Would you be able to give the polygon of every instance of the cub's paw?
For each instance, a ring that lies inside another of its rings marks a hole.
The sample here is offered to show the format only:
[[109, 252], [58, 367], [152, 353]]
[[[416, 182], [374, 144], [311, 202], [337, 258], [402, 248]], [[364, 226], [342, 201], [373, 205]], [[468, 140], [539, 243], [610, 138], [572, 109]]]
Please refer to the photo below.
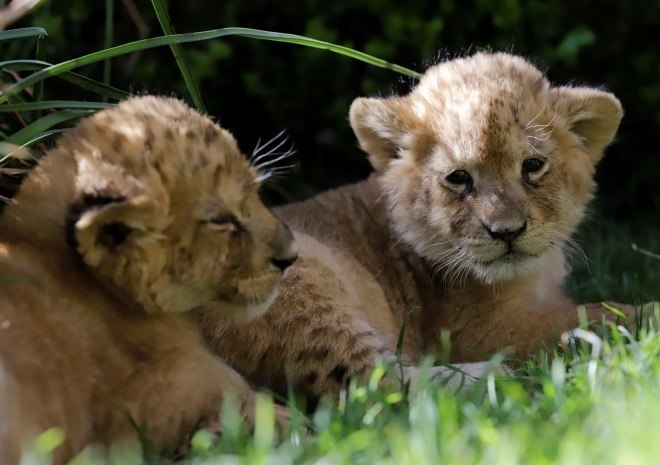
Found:
[[275, 422], [277, 431], [282, 435], [290, 430], [291, 424], [291, 416], [288, 408], [284, 406], [278, 404], [274, 404], [275, 410]]
[[614, 302], [602, 302], [578, 306], [578, 313], [585, 313], [587, 319], [596, 323], [600, 323], [603, 318], [616, 324], [621, 325], [630, 331], [634, 331], [642, 325], [646, 323], [648, 319], [656, 315], [660, 314], [660, 303], [656, 302], [651, 302], [641, 305], [633, 305]]
[[[623, 304], [611, 302], [598, 303], [578, 306], [578, 311], [584, 313], [586, 309], [587, 316], [594, 311], [599, 311], [604, 318], [616, 324], [620, 331], [626, 333], [627, 337], [633, 338], [639, 328], [647, 325], [650, 319], [660, 317], [660, 303], [656, 302], [650, 302], [639, 306], [627, 304]], [[567, 346], [573, 341], [578, 340], [582, 340], [590, 344], [593, 351], [599, 352], [602, 344], [602, 339], [596, 333], [580, 327], [569, 330], [562, 333], [560, 341], [563, 346]], [[595, 323], [599, 323], [596, 321], [591, 320]]]
[[[485, 361], [483, 362], [450, 364], [441, 366], [435, 366], [427, 368], [411, 367], [406, 367], [404, 373], [410, 383], [410, 388], [411, 392], [415, 392], [419, 390], [422, 384], [421, 381], [426, 375], [430, 380], [433, 385], [442, 385], [444, 388], [460, 394], [469, 392], [476, 383], [490, 375], [499, 376], [505, 376], [509, 374], [508, 369], [500, 363], [492, 361]], [[428, 370], [425, 376], [424, 370]]]
[[[256, 395], [244, 396], [240, 399], [230, 395], [224, 399], [222, 408], [215, 417], [210, 417], [204, 420], [200, 426], [204, 430], [215, 436], [221, 435], [228, 422], [243, 422], [246, 429], [251, 430], [255, 428], [256, 419], [259, 413], [257, 413], [259, 401]], [[272, 404], [264, 406], [265, 410], [262, 414], [269, 416], [268, 409], [273, 408], [272, 412], [274, 421], [274, 428], [278, 437], [282, 437], [290, 430], [291, 420], [291, 416], [288, 408], [282, 405], [273, 402]], [[267, 404], [271, 402], [264, 397], [263, 401]]]

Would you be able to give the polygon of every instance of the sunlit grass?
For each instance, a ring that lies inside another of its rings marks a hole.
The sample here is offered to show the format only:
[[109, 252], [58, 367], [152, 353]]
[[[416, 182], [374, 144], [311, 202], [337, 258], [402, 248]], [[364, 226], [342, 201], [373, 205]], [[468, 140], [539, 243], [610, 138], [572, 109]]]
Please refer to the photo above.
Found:
[[[547, 353], [518, 364], [509, 377], [484, 379], [470, 393], [460, 396], [424, 381], [421, 390], [408, 396], [395, 387], [379, 385], [384, 367], [379, 367], [370, 382], [354, 383], [338, 405], [326, 400], [308, 417], [292, 406], [291, 430], [279, 436], [275, 427], [272, 401], [267, 395], [259, 398], [255, 428], [251, 431], [241, 421], [239, 413], [228, 404], [223, 413], [224, 431], [218, 436], [201, 430], [192, 437], [188, 451], [175, 459], [184, 463], [207, 464], [474, 464], [655, 464], [660, 456], [660, 339], [657, 314], [648, 328], [638, 334], [638, 340], [615, 328], [596, 354], [585, 342], [562, 353]], [[79, 67], [156, 46], [176, 45], [237, 35], [253, 39], [274, 40], [324, 49], [415, 77], [419, 74], [350, 49], [300, 36], [236, 28], [229, 28], [189, 34], [171, 35], [124, 44], [57, 64], [49, 64], [38, 51], [33, 60], [13, 60], [0, 63], [0, 72], [34, 72], [23, 79], [5, 79], [9, 85], [0, 95], [0, 112], [21, 114], [25, 125], [4, 136], [6, 147], [31, 146], [61, 132], [62, 126], [107, 104], [42, 99], [41, 85], [45, 79], [58, 76], [105, 99], [120, 99], [128, 93], [71, 72]], [[660, 234], [653, 224], [623, 225], [603, 221], [586, 223], [579, 235], [589, 261], [576, 263], [567, 288], [579, 302], [611, 300], [639, 303], [659, 298], [660, 261], [632, 249], [632, 244], [655, 253], [660, 252]], [[142, 456], [134, 449], [116, 449], [107, 454], [92, 446], [73, 461], [77, 464], [115, 463], [119, 464], [160, 463], [174, 458]], [[48, 463], [47, 453], [61, 441], [58, 431], [49, 431], [37, 440], [34, 452], [25, 456], [23, 465]], [[0, 32], [0, 40], [46, 40], [46, 31], [39, 28]], [[190, 95], [200, 95], [193, 81], [187, 80]], [[185, 76], [187, 66], [183, 60], [178, 62]], [[172, 32], [164, 15], [165, 33]], [[199, 107], [202, 98], [194, 98]]]
[[[243, 424], [235, 408], [224, 408], [224, 434], [217, 435], [202, 431], [193, 436], [187, 453], [183, 456], [142, 458], [133, 450], [116, 449], [108, 456], [91, 447], [75, 460], [76, 464], [122, 463], [131, 464], [173, 461], [196, 464], [395, 464], [412, 465], [435, 464], [580, 464], [656, 464], [660, 453], [660, 344], [657, 328], [660, 315], [656, 315], [635, 340], [625, 331], [615, 331], [611, 340], [600, 340], [600, 350], [595, 353], [590, 345], [581, 343], [562, 354], [547, 354], [528, 361], [508, 376], [484, 379], [470, 393], [459, 395], [435, 385], [426, 378], [417, 392], [404, 397], [396, 387], [384, 387], [378, 383], [385, 367], [379, 367], [371, 380], [361, 384], [354, 382], [339, 404], [325, 402], [308, 418], [293, 408], [291, 431], [278, 436], [271, 397], [261, 395], [257, 403], [256, 425], [252, 432]], [[26, 464], [38, 463], [39, 455], [32, 454]]]
[[594, 355], [590, 347], [581, 347], [563, 356], [538, 357], [508, 377], [481, 381], [470, 394], [460, 396], [424, 382], [420, 391], [405, 399], [396, 389], [381, 388], [377, 383], [354, 384], [337, 408], [329, 404], [320, 407], [311, 418], [311, 434], [299, 429], [279, 443], [266, 447], [247, 432], [242, 439], [218, 440], [188, 458], [195, 463], [216, 463], [221, 456], [223, 463], [260, 464], [264, 463], [381, 464], [515, 464], [573, 463], [577, 464], [656, 463], [660, 447], [656, 439], [660, 433], [660, 391], [658, 381], [660, 374], [660, 337], [653, 327], [641, 333], [638, 341], [630, 340], [626, 334], [617, 332], [614, 341], [604, 341], [600, 353]]

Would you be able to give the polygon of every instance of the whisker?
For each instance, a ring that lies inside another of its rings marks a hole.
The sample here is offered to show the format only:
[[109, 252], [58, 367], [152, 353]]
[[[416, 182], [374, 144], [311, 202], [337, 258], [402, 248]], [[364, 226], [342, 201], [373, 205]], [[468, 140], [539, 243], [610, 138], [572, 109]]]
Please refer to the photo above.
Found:
[[527, 135], [528, 139], [531, 139], [542, 142], [546, 141], [550, 138], [551, 132], [541, 135], [543, 136], [541, 137], [534, 136], [532, 135]]
[[427, 244], [419, 250], [422, 254], [428, 250], [433, 247], [436, 247], [449, 244], [451, 242], [447, 240], [443, 241], [441, 241], [431, 242]]
[[255, 167], [260, 167], [267, 166], [272, 163], [275, 158], [281, 159], [280, 157], [284, 156], [285, 158], [294, 154], [296, 150], [292, 147], [291, 147], [284, 151], [273, 152], [269, 152], [260, 156], [258, 160], [256, 160], [251, 164]]
[[290, 138], [286, 130], [282, 130], [264, 144], [260, 143], [263, 139], [259, 138], [250, 158], [251, 163], [257, 172], [257, 180], [261, 182], [273, 177], [280, 175], [296, 165], [292, 164], [282, 166], [273, 166], [278, 163], [294, 155], [296, 151], [293, 144], [285, 150], [279, 150], [290, 142]]
[[[262, 146], [261, 145], [261, 136], [257, 141], [257, 143], [252, 153], [251, 160], [253, 160], [257, 156], [270, 145], [274, 143], [286, 133], [286, 129], [283, 129], [277, 134]], [[287, 134], [285, 139], [288, 139], [288, 134]]]
[[[530, 128], [534, 127], [536, 126], [531, 126], [532, 123], [541, 116], [541, 114], [545, 111], [546, 107], [544, 106], [537, 114], [537, 115], [532, 118], [527, 124], [524, 130], [525, 131]], [[535, 125], [538, 126], [540, 125]]]
[[286, 165], [269, 169], [263, 170], [258, 170], [258, 174], [257, 179], [260, 182], [264, 181], [267, 179], [274, 178], [282, 175], [292, 168], [296, 166], [296, 164], [289, 164], [291, 165]]
[[538, 150], [533, 144], [529, 143], [528, 142], [528, 146], [539, 155], [543, 155], [543, 153]]
[[[540, 124], [532, 125], [531, 123], [538, 118], [545, 109], [545, 106], [538, 115], [536, 115], [527, 125], [523, 131], [527, 136], [529, 138], [534, 139], [538, 141], [546, 141], [550, 136], [553, 132], [555, 128], [552, 124], [555, 120], [556, 114], [553, 114], [552, 118], [545, 124]], [[542, 132], [542, 131], [550, 126], [550, 130], [546, 132]], [[529, 130], [534, 134], [527, 134]]]
[[275, 158], [265, 161], [262, 163], [255, 163], [254, 165], [257, 169], [261, 169], [268, 166], [272, 165], [280, 161], [290, 157], [297, 152], [293, 147], [285, 152], [271, 152], [267, 155], [273, 155]]

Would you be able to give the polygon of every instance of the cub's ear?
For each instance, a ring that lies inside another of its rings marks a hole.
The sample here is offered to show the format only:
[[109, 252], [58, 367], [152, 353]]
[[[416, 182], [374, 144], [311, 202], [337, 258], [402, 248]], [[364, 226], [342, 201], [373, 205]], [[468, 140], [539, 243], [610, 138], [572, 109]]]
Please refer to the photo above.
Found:
[[570, 130], [581, 138], [586, 152], [595, 165], [602, 158], [604, 149], [614, 138], [623, 114], [623, 110], [620, 102], [613, 94], [595, 89], [585, 88], [560, 87], [551, 90], [554, 99], [553, 105], [558, 114], [568, 122]]
[[81, 254], [85, 262], [91, 266], [97, 266], [105, 254], [115, 252], [118, 247], [127, 241], [130, 235], [136, 231], [145, 230], [149, 227], [149, 220], [158, 209], [148, 196], [126, 197], [122, 193], [106, 188], [100, 191], [82, 194], [70, 207], [67, 225], [67, 239], [70, 245], [76, 248]]
[[401, 96], [391, 98], [358, 98], [353, 101], [349, 113], [350, 123], [362, 149], [368, 154], [369, 160], [373, 167], [378, 171], [385, 169], [393, 159], [400, 156], [400, 149], [408, 148], [413, 138], [411, 132], [411, 115]]
[[136, 232], [160, 227], [162, 222], [167, 221], [166, 213], [169, 207], [169, 200], [161, 180], [154, 170], [142, 172], [140, 179], [131, 175], [115, 164], [108, 162], [91, 149], [92, 156], [80, 154], [77, 159], [77, 168], [74, 200], [70, 206], [66, 224], [67, 241], [72, 247], [76, 248], [88, 265], [97, 267], [103, 258], [111, 259], [116, 249], [127, 241], [130, 235]]

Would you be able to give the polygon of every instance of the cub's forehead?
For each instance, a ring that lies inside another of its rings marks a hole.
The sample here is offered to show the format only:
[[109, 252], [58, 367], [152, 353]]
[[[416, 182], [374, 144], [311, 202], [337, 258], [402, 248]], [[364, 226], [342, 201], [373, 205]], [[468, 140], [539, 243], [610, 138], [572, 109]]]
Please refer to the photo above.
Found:
[[174, 183], [179, 179], [186, 179], [192, 176], [221, 178], [224, 172], [233, 172], [235, 177], [253, 177], [247, 161], [240, 151], [232, 135], [217, 125], [209, 118], [200, 114], [180, 101], [172, 98], [147, 96], [131, 98], [122, 102], [116, 107], [104, 110], [81, 122], [64, 141], [79, 156], [91, 156], [119, 166], [129, 174], [138, 176], [155, 168], [165, 180]]
[[470, 57], [451, 61], [434, 66], [427, 71], [418, 85], [408, 96], [415, 115], [422, 121], [444, 151], [449, 153], [455, 159], [463, 161], [477, 161], [485, 157], [505, 155], [513, 150], [518, 151], [527, 146], [530, 127], [547, 123], [548, 93], [550, 86], [543, 74], [530, 63], [519, 57], [506, 54], [477, 54]]
[[529, 91], [536, 93], [548, 88], [549, 84], [540, 70], [521, 57], [502, 53], [478, 53], [469, 57], [457, 59], [438, 64], [428, 69], [422, 77], [417, 89], [432, 93], [437, 92], [443, 93], [443, 89], [450, 89], [452, 93], [473, 90], [498, 89], [505, 92], [512, 92]]

